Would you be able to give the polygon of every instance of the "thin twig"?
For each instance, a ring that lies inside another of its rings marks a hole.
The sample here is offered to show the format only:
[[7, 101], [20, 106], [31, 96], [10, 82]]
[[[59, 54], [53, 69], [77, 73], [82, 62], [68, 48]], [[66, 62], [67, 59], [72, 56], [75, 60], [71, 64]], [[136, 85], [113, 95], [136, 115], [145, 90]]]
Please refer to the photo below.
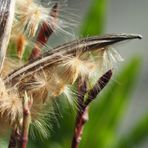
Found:
[[13, 130], [12, 131], [9, 142], [8, 148], [16, 148], [17, 144], [17, 141], [16, 132], [17, 131]]
[[18, 127], [16, 128], [15, 128], [12, 130], [9, 142], [8, 148], [16, 148], [21, 147], [21, 136], [19, 127]]
[[22, 127], [21, 140], [21, 148], [26, 148], [27, 147], [28, 139], [29, 128], [31, 120], [30, 110], [32, 105], [32, 99], [28, 97], [28, 96], [25, 92], [25, 95], [23, 103], [23, 123]]
[[88, 120], [88, 108], [86, 108], [82, 110], [81, 111], [80, 113], [79, 111], [77, 115], [75, 127], [74, 134], [72, 141], [72, 146], [70, 147], [74, 148], [78, 148], [79, 144], [81, 140], [81, 138], [83, 131], [84, 125]]
[[[79, 96], [78, 97], [79, 105], [81, 106], [81, 110], [79, 110], [77, 116], [75, 126], [74, 134], [72, 142], [72, 146], [70, 147], [74, 148], [78, 148], [79, 144], [81, 140], [82, 135], [84, 126], [86, 122], [87, 122], [89, 117], [88, 116], [88, 109], [90, 104], [97, 96], [106, 85], [107, 85], [111, 78], [112, 74], [112, 70], [107, 71], [100, 79], [99, 77], [99, 79], [94, 86], [89, 92], [88, 90], [88, 97], [85, 102], [84, 97], [86, 95], [83, 95], [83, 98], [79, 98]], [[82, 86], [85, 87], [86, 83], [86, 82], [82, 84], [81, 87], [82, 88]], [[79, 94], [80, 94], [83, 89], [78, 89], [80, 90]]]
[[[72, 145], [72, 148], [73, 148], [73, 145], [74, 147], [75, 143], [79, 143], [80, 139], [78, 139], [80, 136], [77, 137], [77, 135], [81, 135], [81, 134], [83, 131], [83, 126], [82, 126], [86, 121], [88, 116], [87, 115], [87, 111], [85, 115], [83, 108], [84, 97], [87, 91], [87, 86], [86, 81], [82, 81], [81, 77], [78, 81], [78, 105], [79, 109], [76, 121], [75, 134], [73, 138]], [[81, 119], [78, 117], [83, 116]]]

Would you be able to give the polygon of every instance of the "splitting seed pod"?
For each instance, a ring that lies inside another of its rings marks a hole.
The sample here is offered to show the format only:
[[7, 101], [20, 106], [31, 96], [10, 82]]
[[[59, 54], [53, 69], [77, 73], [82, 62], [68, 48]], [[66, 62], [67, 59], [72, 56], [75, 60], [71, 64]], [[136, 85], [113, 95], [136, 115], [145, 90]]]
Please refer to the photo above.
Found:
[[15, 1], [13, 0], [0, 0], [0, 72], [1, 72], [3, 65], [3, 64], [5, 57], [8, 43], [9, 43], [10, 34], [12, 26], [12, 25], [14, 14]]
[[[48, 94], [52, 97], [58, 96], [62, 94], [67, 86], [72, 84], [76, 81], [79, 76], [90, 78], [92, 73], [98, 72], [98, 67], [100, 60], [103, 68], [104, 62], [110, 59], [105, 59], [109, 56], [105, 57], [104, 56], [109, 49], [109, 46], [119, 42], [132, 39], [141, 38], [141, 36], [137, 35], [118, 34], [114, 35], [108, 35], [100, 37], [92, 37], [84, 39], [78, 41], [78, 40], [65, 44], [56, 48], [51, 51], [46, 52], [38, 58], [31, 62], [25, 65], [11, 73], [3, 79], [10, 101], [14, 91], [16, 96], [15, 96], [21, 105], [23, 95], [24, 97], [24, 92], [27, 92], [28, 95], [33, 98], [33, 107], [38, 105], [37, 109], [41, 109], [43, 104], [47, 101], [48, 102], [47, 98]], [[16, 115], [16, 111], [9, 119], [11, 124], [13, 122], [18, 118], [17, 115], [23, 115], [19, 108]], [[90, 54], [97, 53], [96, 60], [91, 60], [90, 55]], [[34, 112], [38, 112], [36, 109]], [[10, 111], [12, 112], [10, 107]], [[111, 68], [113, 67], [108, 67]]]
[[[23, 4], [18, 0], [17, 1], [16, 7], [17, 13], [16, 11], [17, 18], [14, 18], [14, 25], [12, 31], [12, 36], [14, 36], [14, 32], [19, 32], [15, 36], [17, 47], [18, 56], [21, 58], [28, 40], [36, 36], [36, 32], [38, 32], [36, 41], [28, 63], [18, 68], [11, 72], [11, 67], [6, 74], [5, 72], [5, 68], [2, 69], [2, 75], [0, 78], [0, 125], [8, 126], [13, 129], [17, 129], [21, 130], [24, 118], [23, 101], [26, 96], [31, 99], [31, 106], [29, 112], [31, 119], [31, 123], [38, 121], [39, 122], [40, 116], [45, 116], [47, 108], [46, 108], [52, 99], [59, 96], [67, 91], [67, 88], [75, 83], [79, 77], [85, 80], [89, 80], [93, 79], [96, 74], [98, 79], [98, 77], [103, 75], [106, 71], [113, 68], [112, 61], [122, 60], [119, 54], [115, 50], [111, 50], [110, 46], [122, 41], [136, 39], [141, 39], [141, 35], [129, 34], [113, 34], [97, 37], [92, 37], [83, 39], [79, 39], [62, 45], [57, 47], [42, 54], [36, 54], [36, 51], [40, 51], [43, 46], [47, 43], [48, 39], [53, 32], [55, 28], [57, 23], [58, 12], [58, 6], [56, 3], [51, 9], [51, 13], [42, 7], [37, 4], [32, 0], [23, 0]], [[6, 47], [2, 48], [4, 43], [0, 39], [0, 51], [6, 51]], [[5, 56], [4, 52], [0, 52], [1, 62]], [[5, 29], [0, 32], [0, 37], [4, 37], [3, 35], [7, 29]], [[10, 62], [5, 62], [4, 66], [6, 67], [10, 67]], [[41, 123], [38, 123], [39, 127], [43, 130], [43, 126], [41, 126]], [[40, 23], [43, 27], [39, 28]], [[48, 14], [46, 15], [43, 18], [43, 14]], [[7, 36], [4, 40], [8, 40]], [[2, 27], [2, 24], [0, 20], [0, 24]], [[7, 0], [10, 4], [11, 1]], [[7, 26], [5, 22], [4, 26]], [[3, 11], [0, 9], [1, 13]], [[2, 0], [0, 2], [4, 1]]]

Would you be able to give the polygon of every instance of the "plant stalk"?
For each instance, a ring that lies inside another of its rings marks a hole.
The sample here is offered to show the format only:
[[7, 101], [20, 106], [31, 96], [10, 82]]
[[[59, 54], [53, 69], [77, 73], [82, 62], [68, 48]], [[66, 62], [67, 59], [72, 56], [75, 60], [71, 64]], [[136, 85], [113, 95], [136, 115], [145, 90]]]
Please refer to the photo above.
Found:
[[[96, 83], [92, 89], [87, 92], [85, 88], [87, 88], [86, 86], [86, 82], [84, 82], [84, 83], [80, 85], [79, 83], [78, 88], [79, 95], [78, 96], [78, 101], [80, 108], [80, 109], [77, 114], [75, 126], [73, 140], [72, 138], [72, 143], [71, 148], [78, 148], [81, 140], [82, 138], [83, 130], [85, 125], [88, 120], [89, 116], [88, 118], [88, 109], [91, 102], [96, 99], [97, 96], [108, 83], [110, 80], [112, 76], [112, 70], [107, 71], [100, 79], [99, 77], [99, 79]], [[88, 93], [88, 97], [87, 98], [85, 102], [84, 98], [86, 94], [87, 93]]]

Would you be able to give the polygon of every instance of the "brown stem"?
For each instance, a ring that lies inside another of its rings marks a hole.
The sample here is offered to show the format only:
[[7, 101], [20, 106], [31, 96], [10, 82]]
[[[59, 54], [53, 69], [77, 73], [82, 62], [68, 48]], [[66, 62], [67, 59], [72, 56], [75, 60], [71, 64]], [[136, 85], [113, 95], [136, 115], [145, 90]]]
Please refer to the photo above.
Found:
[[88, 120], [88, 108], [86, 108], [78, 112], [77, 116], [76, 121], [75, 127], [74, 134], [72, 141], [72, 146], [70, 147], [74, 148], [78, 148], [79, 144], [80, 143], [83, 131], [84, 125]]
[[8, 148], [17, 148], [22, 146], [20, 146], [21, 144], [21, 137], [19, 128], [14, 128], [11, 133], [10, 139], [9, 142]]
[[48, 22], [43, 22], [43, 23], [39, 31], [35, 45], [35, 47], [34, 47], [30, 56], [29, 59], [30, 60], [34, 59], [40, 56], [41, 54], [41, 49], [47, 42], [49, 38], [52, 34], [56, 26], [59, 13], [58, 7], [58, 3], [56, 3], [53, 7], [49, 15], [51, 16], [51, 19], [50, 26]]
[[16, 148], [17, 144], [17, 141], [16, 132], [17, 131], [13, 130], [12, 131], [9, 142], [8, 148]]
[[[81, 110], [79, 110], [77, 116], [75, 126], [74, 135], [72, 141], [72, 146], [70, 147], [74, 148], [78, 148], [79, 144], [80, 143], [83, 132], [83, 129], [85, 124], [88, 120], [89, 116], [88, 118], [88, 109], [90, 104], [97, 96], [101, 91], [108, 83], [111, 78], [112, 74], [112, 70], [110, 70], [107, 72], [100, 78], [99, 79], [92, 89], [89, 91], [88, 92], [88, 97], [85, 102], [84, 98], [86, 93], [86, 92], [81, 90], [85, 90], [81, 88], [86, 88], [86, 82], [80, 85], [78, 86], [80, 86], [78, 90], [79, 92], [79, 94], [81, 94], [81, 91], [83, 95], [79, 95], [78, 96], [78, 100], [80, 107], [81, 105]], [[80, 96], [82, 97], [80, 98], [79, 96]], [[85, 92], [85, 94], [83, 93]]]
[[72, 148], [77, 148], [73, 146], [77, 145], [77, 147], [79, 143], [81, 139], [80, 140], [81, 136], [81, 135], [83, 131], [83, 124], [88, 120], [87, 117], [88, 117], [87, 110], [85, 111], [84, 112], [83, 107], [84, 97], [87, 91], [87, 86], [86, 81], [82, 81], [82, 79], [79, 79], [78, 82], [78, 102], [79, 108], [76, 121], [75, 132], [73, 138], [72, 144]]
[[21, 140], [21, 148], [26, 148], [27, 147], [28, 139], [29, 128], [31, 120], [30, 110], [32, 105], [32, 100], [29, 98], [28, 97], [26, 93], [25, 94], [25, 95], [23, 103], [23, 123], [22, 127]]

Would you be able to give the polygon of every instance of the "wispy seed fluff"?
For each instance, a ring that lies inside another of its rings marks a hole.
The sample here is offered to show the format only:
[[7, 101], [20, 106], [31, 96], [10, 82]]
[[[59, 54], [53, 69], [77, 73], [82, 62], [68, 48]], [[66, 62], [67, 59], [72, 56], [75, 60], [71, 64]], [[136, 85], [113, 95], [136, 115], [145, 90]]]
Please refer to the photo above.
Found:
[[71, 35], [67, 29], [74, 25], [74, 22], [70, 17], [65, 19], [64, 16], [60, 15], [60, 7], [61, 5], [54, 2], [48, 2], [45, 6], [42, 2], [35, 0], [16, 0], [15, 15], [13, 26], [12, 30], [11, 39], [15, 41], [18, 55], [18, 56], [21, 60], [26, 46], [26, 45], [35, 40], [36, 37], [39, 32], [40, 29], [45, 27], [45, 26], [49, 28], [55, 33], [61, 33], [67, 36], [67, 35]]
[[[31, 77], [23, 80], [24, 82], [24, 86], [26, 83], [27, 87], [25, 88], [29, 88], [29, 84], [28, 86], [27, 83], [33, 81], [30, 85], [32, 87], [29, 91], [36, 100], [46, 100], [47, 96], [47, 94], [52, 97], [56, 97], [67, 91], [67, 87], [70, 85], [73, 85], [76, 81], [78, 77], [81, 77], [82, 79], [93, 80], [95, 81], [99, 76], [103, 75], [106, 70], [112, 69], [114, 65], [113, 62], [118, 61], [120, 57], [121, 58], [119, 54], [113, 50], [112, 52], [112, 49], [104, 48], [97, 50], [93, 52], [84, 52], [84, 53], [79, 49], [78, 49], [76, 54], [75, 55], [71, 55], [63, 56], [62, 54], [60, 58], [59, 56], [59, 62], [53, 64], [49, 66], [44, 67], [39, 71], [34, 74], [35, 75]], [[54, 60], [50, 62], [54, 62], [55, 58]]]
[[[61, 58], [61, 62], [56, 63], [50, 66], [44, 67], [39, 71], [34, 73], [33, 75], [24, 79], [20, 80], [21, 76], [18, 82], [12, 86], [12, 87], [8, 85], [7, 90], [4, 85], [4, 84], [1, 79], [1, 86], [2, 84], [1, 91], [0, 89], [2, 95], [0, 100], [1, 116], [5, 114], [9, 122], [14, 123], [15, 123], [17, 118], [18, 120], [22, 115], [22, 98], [24, 90], [27, 91], [28, 95], [33, 98], [32, 115], [32, 121], [35, 121], [38, 117], [38, 112], [42, 112], [43, 106], [44, 103], [48, 102], [48, 98], [50, 102], [51, 97], [55, 97], [59, 96], [63, 94], [70, 94], [70, 93], [66, 91], [69, 86], [74, 84], [78, 77], [80, 77], [84, 79], [90, 79], [88, 80], [95, 79], [95, 78], [100, 73], [100, 76], [106, 69], [106, 60], [109, 63], [108, 68], [112, 68], [110, 63], [112, 63], [112, 58], [111, 58], [113, 55], [110, 56], [110, 50], [108, 49], [98, 49], [98, 51], [82, 53], [81, 51], [78, 51], [76, 55], [70, 56], [62, 56]], [[114, 60], [118, 54], [115, 51], [116, 55], [115, 57], [114, 55]], [[7, 63], [6, 62], [5, 67], [7, 67]], [[70, 90], [71, 89], [68, 89], [69, 92]]]
[[95, 70], [96, 68], [95, 61], [91, 60], [91, 58], [86, 54], [82, 55], [84, 54], [78, 53], [76, 56], [65, 58], [57, 68], [58, 70], [59, 68], [59, 73], [61, 77], [66, 84], [71, 84], [71, 85], [76, 81], [79, 76], [85, 79], [85, 78], [89, 78]]
[[[71, 22], [70, 18], [65, 19], [63, 18], [65, 17], [60, 15], [56, 16], [52, 13], [52, 9], [56, 3], [52, 2], [49, 2], [45, 4], [39, 1], [35, 0], [17, 0], [16, 3], [16, 7], [15, 20], [13, 29], [15, 30], [13, 30], [16, 34], [16, 32], [25, 34], [27, 38], [35, 36], [38, 30], [41, 26], [43, 22], [46, 22], [49, 26], [52, 29], [56, 31], [56, 29], [63, 30], [63, 34], [64, 32], [64, 28], [68, 28], [71, 26]], [[60, 11], [60, 3], [58, 3], [58, 7], [56, 11]], [[52, 21], [56, 18], [54, 17], [57, 17], [57, 21]]]
[[18, 93], [17, 90], [13, 89], [8, 92], [8, 91], [5, 87], [4, 83], [3, 82], [1, 78], [0, 81], [0, 124], [6, 123], [8, 124], [9, 122], [9, 125], [14, 126], [14, 124], [18, 124], [19, 118], [22, 118], [22, 107], [21, 98], [20, 98]]
[[[36, 33], [38, 28], [42, 22], [47, 21], [51, 22], [50, 21], [51, 17], [49, 14], [50, 10], [50, 8], [45, 8], [40, 4], [32, 0], [17, 0], [16, 3], [16, 11], [15, 15], [14, 30], [15, 31], [19, 33], [23, 33], [24, 34], [28, 37], [34, 37]], [[50, 26], [50, 23], [49, 24]]]
[[105, 48], [99, 49], [93, 52], [81, 53], [78, 54], [74, 57], [68, 58], [63, 61], [63, 66], [62, 64], [59, 66], [62, 66], [62, 69], [60, 73], [63, 78], [67, 83], [72, 84], [76, 81], [78, 77], [82, 77], [80, 78], [85, 79], [92, 81], [93, 79], [96, 80], [108, 70], [113, 68], [118, 62], [122, 62], [123, 60], [123, 59], [118, 52], [111, 47], [109, 47]]

